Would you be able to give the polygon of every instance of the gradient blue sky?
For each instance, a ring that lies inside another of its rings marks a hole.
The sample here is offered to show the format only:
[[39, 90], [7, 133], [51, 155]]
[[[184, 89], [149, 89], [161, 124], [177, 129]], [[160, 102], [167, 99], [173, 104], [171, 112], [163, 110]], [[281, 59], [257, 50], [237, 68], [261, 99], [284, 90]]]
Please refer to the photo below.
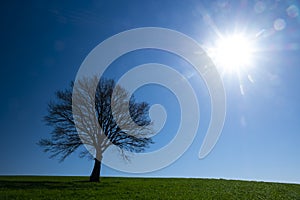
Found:
[[[83, 60], [94, 47], [107, 38], [122, 31], [138, 27], [155, 26], [173, 29], [184, 33], [193, 38], [205, 47], [210, 47], [217, 39], [216, 28], [222, 35], [230, 34], [236, 31], [242, 31], [252, 36], [263, 31], [263, 37], [256, 41], [257, 49], [252, 67], [240, 74], [240, 80], [236, 74], [223, 76], [227, 99], [227, 116], [222, 134], [217, 144], [209, 156], [202, 160], [198, 160], [198, 152], [210, 120], [210, 101], [208, 92], [200, 76], [193, 75], [190, 79], [199, 99], [201, 114], [200, 128], [193, 144], [181, 158], [167, 168], [138, 176], [186, 177], [204, 177], [289, 182], [300, 182], [300, 62], [300, 4], [296, 1], [241, 1], [221, 0], [217, 1], [143, 1], [71, 1], [63, 3], [59, 1], [13, 1], [1, 6], [1, 80], [0, 117], [1, 129], [0, 152], [0, 174], [86, 175], [90, 174], [93, 162], [86, 159], [80, 159], [75, 153], [60, 164], [56, 159], [50, 159], [36, 143], [41, 138], [49, 136], [51, 129], [42, 122], [49, 100], [53, 99], [55, 91], [69, 86], [69, 82], [73, 80]], [[107, 75], [117, 79], [127, 70], [139, 64], [154, 62], [170, 65], [184, 74], [194, 74], [192, 67], [176, 56], [156, 50], [144, 50], [130, 53], [116, 60], [108, 70]], [[160, 103], [165, 106], [169, 117], [165, 127], [155, 139], [156, 143], [151, 149], [158, 149], [169, 141], [177, 130], [180, 114], [176, 98], [167, 90], [158, 86], [147, 86], [136, 92], [137, 99], [155, 103]], [[101, 175], [110, 176], [137, 176], [116, 171], [104, 166]], [[275, 25], [278, 19], [284, 22], [282, 28]], [[205, 14], [214, 22], [215, 26], [210, 23]], [[243, 85], [244, 94], [241, 94], [240, 85]]]

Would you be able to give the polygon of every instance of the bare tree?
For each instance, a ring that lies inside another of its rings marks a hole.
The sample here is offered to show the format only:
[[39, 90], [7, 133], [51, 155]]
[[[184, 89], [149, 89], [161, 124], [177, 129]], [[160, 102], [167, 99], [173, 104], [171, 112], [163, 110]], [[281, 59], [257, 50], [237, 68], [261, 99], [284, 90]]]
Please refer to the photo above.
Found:
[[[116, 85], [114, 80], [108, 79], [102, 79], [98, 82], [97, 77], [87, 78], [78, 81], [77, 87], [73, 90], [74, 84], [71, 82], [71, 87], [65, 90], [56, 92], [56, 101], [51, 101], [48, 105], [48, 113], [44, 118], [46, 124], [54, 128], [49, 139], [41, 139], [38, 144], [43, 147], [45, 152], [50, 152], [50, 158], [60, 156], [60, 162], [84, 144], [89, 150], [94, 152], [94, 167], [90, 176], [90, 181], [96, 182], [100, 181], [101, 163], [104, 151], [111, 145], [116, 145], [124, 159], [128, 158], [126, 152], [143, 152], [152, 142], [151, 138], [146, 137], [152, 134], [151, 122], [148, 116], [149, 106], [146, 102], [136, 103], [134, 96], [130, 97], [127, 91], [118, 85]], [[84, 147], [80, 154], [81, 157], [90, 156], [89, 152]]]

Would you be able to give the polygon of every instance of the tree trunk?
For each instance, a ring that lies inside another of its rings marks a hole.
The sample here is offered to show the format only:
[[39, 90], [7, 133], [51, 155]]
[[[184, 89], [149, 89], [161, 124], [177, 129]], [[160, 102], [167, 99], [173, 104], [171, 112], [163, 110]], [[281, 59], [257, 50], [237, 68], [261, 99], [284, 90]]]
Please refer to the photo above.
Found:
[[100, 178], [101, 164], [101, 160], [99, 160], [95, 158], [94, 161], [95, 159], [93, 170], [90, 176], [90, 182], [100, 182]]

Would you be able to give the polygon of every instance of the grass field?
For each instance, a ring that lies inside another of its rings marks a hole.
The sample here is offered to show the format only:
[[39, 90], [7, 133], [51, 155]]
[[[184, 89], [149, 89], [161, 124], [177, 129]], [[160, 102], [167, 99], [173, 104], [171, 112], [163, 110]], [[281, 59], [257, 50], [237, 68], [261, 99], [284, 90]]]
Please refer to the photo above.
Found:
[[0, 200], [23, 199], [152, 199], [221, 199], [248, 199], [285, 199], [283, 200], [293, 199], [300, 200], [300, 184], [290, 184], [242, 181], [209, 179], [190, 179], [168, 178], [114, 178], [104, 177], [100, 183], [93, 183], [87, 182], [88, 177], [60, 177], [26, 176], [0, 176]]

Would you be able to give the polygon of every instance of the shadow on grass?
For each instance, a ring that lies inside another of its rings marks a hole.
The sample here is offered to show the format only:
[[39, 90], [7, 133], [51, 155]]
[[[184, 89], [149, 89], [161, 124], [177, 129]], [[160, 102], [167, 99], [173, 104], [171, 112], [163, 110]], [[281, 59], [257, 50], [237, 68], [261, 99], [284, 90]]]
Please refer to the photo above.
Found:
[[14, 189], [18, 190], [19, 189], [25, 190], [30, 189], [50, 189], [61, 190], [68, 189], [72, 190], [81, 189], [87, 189], [103, 187], [109, 186], [109, 183], [101, 182], [97, 183], [93, 182], [90, 182], [86, 180], [74, 180], [66, 182], [56, 181], [13, 181], [1, 180], [0, 183], [0, 188], [5, 189]]

